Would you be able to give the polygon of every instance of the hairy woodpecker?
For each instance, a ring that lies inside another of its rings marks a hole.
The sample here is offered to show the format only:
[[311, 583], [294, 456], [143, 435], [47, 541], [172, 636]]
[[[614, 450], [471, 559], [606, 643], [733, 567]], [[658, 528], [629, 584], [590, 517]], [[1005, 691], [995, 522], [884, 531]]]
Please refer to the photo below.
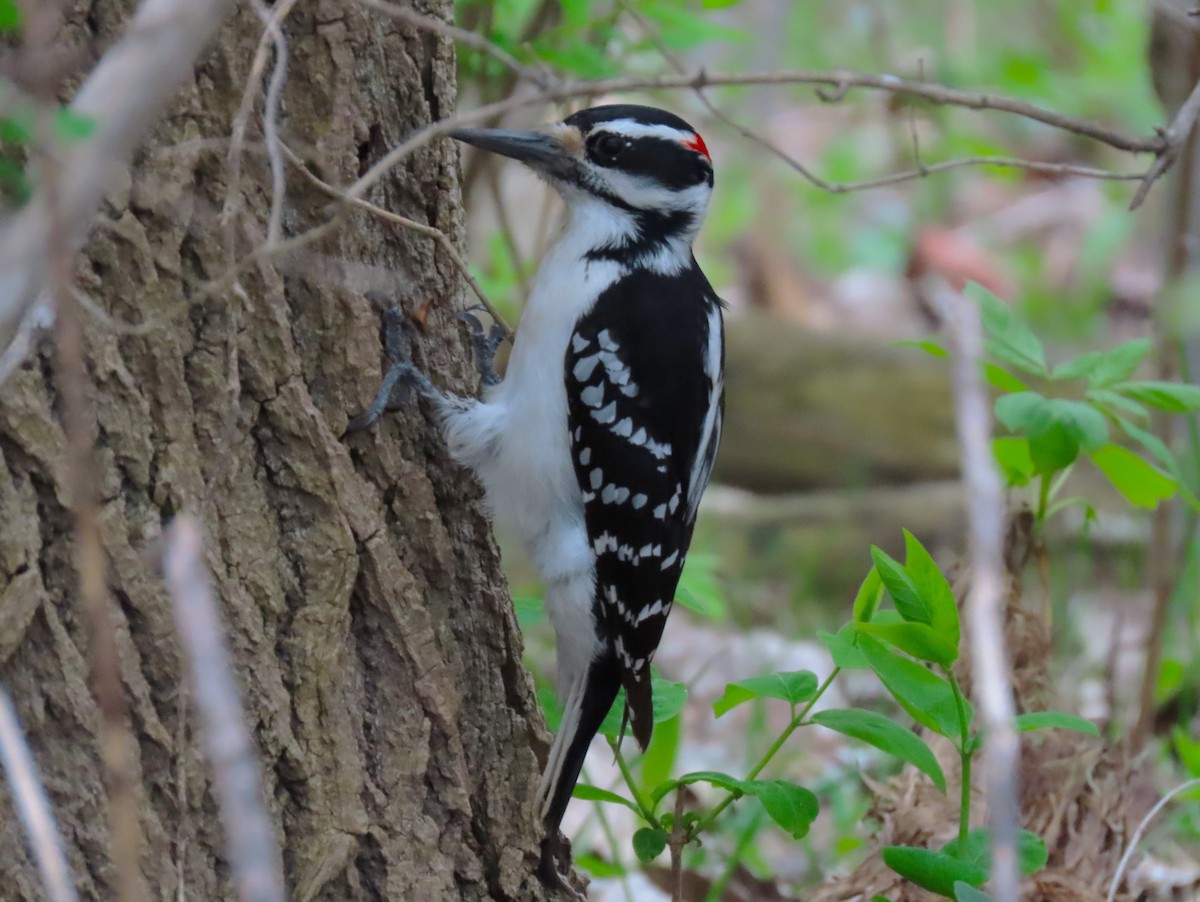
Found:
[[704, 217], [713, 186], [713, 168], [705, 143], [690, 125], [668, 112], [643, 106], [611, 105], [591, 108], [535, 131], [459, 129], [451, 137], [524, 163], [557, 190], [567, 206], [564, 228], [540, 266], [524, 310], [503, 382], [486, 376], [482, 401], [440, 393], [420, 373], [407, 372], [438, 410], [453, 458], [479, 475], [493, 516], [516, 531], [546, 583], [546, 605], [557, 636], [558, 690], [565, 710], [539, 789], [538, 806], [553, 841], [589, 746], [622, 686], [626, 692], [626, 717], [639, 746], [646, 748], [653, 730], [650, 666], [664, 629], [691, 539], [700, 498], [710, 477], [722, 424], [724, 351], [722, 305], [693, 256], [692, 244]]

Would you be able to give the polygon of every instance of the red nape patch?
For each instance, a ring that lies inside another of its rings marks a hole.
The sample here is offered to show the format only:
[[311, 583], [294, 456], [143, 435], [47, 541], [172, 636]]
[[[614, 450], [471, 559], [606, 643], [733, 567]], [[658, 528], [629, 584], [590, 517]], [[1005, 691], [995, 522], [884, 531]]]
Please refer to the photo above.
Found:
[[702, 137], [697, 133], [689, 140], [683, 142], [685, 146], [700, 153], [711, 161], [709, 152]]

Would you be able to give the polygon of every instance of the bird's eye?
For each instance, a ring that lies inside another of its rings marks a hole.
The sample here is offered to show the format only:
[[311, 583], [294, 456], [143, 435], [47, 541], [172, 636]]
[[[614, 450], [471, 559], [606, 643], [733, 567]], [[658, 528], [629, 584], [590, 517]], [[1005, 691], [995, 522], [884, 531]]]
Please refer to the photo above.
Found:
[[590, 143], [591, 155], [596, 162], [607, 164], [614, 162], [627, 147], [627, 139], [611, 133], [599, 133]]

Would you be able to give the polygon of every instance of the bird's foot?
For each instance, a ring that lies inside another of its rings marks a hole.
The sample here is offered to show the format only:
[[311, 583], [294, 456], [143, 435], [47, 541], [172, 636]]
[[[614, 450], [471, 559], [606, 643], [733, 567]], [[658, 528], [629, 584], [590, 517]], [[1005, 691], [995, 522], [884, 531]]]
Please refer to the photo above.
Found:
[[541, 841], [541, 859], [538, 863], [538, 878], [546, 889], [569, 893], [573, 898], [586, 898], [572, 879], [571, 868], [571, 844], [561, 835], [547, 837]]
[[506, 338], [506, 330], [498, 323], [494, 323], [486, 329], [475, 311], [481, 311], [485, 309], [481, 304], [456, 314], [456, 318], [460, 319], [468, 324], [470, 340], [476, 369], [485, 388], [499, 384], [501, 380], [495, 371], [494, 366], [497, 350]]
[[390, 365], [371, 404], [347, 425], [347, 434], [364, 430], [374, 425], [387, 410], [394, 410], [411, 401], [414, 391], [426, 396], [436, 395], [436, 390], [425, 375], [413, 364], [411, 339], [405, 327], [405, 313], [397, 301], [378, 292], [367, 292], [367, 298], [383, 308], [384, 346]]

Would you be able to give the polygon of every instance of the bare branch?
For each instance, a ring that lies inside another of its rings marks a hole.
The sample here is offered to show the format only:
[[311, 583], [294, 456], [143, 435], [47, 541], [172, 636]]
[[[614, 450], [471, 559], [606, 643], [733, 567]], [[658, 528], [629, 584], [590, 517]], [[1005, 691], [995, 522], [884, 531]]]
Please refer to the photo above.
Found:
[[526, 107], [580, 97], [645, 90], [700, 90], [705, 88], [727, 86], [804, 84], [854, 87], [922, 98], [936, 104], [1005, 112], [1088, 137], [1121, 150], [1138, 153], [1159, 153], [1165, 145], [1161, 137], [1140, 138], [1109, 130], [1089, 121], [1056, 113], [1026, 102], [985, 93], [962, 91], [933, 83], [906, 80], [890, 75], [877, 75], [847, 72], [792, 71], [730, 75], [711, 75], [701, 71], [696, 73], [641, 77], [631, 77], [567, 82], [533, 93], [515, 96], [426, 126], [392, 149], [345, 191], [349, 197], [361, 197], [388, 171], [415, 150], [461, 126], [478, 122]]
[[[914, 169], [858, 181], [840, 183], [827, 181], [762, 134], [738, 123], [711, 102], [702, 88], [695, 88], [696, 96], [712, 115], [746, 139], [758, 145], [781, 160], [805, 179], [822, 190], [835, 194], [855, 192], [902, 183], [953, 169], [988, 165], [1063, 176], [1070, 175], [1106, 180], [1140, 180], [1147, 177], [1147, 173], [1117, 173], [1095, 168], [1064, 163], [1051, 163], [1006, 157], [973, 156], [926, 165], [921, 160], [915, 123], [912, 124], [912, 141], [918, 166]], [[685, 73], [684, 64], [666, 45], [654, 24], [644, 16], [627, 0], [621, 0], [621, 7], [637, 21], [665, 60], [679, 73]], [[840, 86], [837, 99], [844, 95], [849, 86], [848, 82]], [[831, 101], [831, 96], [820, 95], [823, 100]]]
[[1153, 185], [1172, 166], [1196, 124], [1196, 119], [1200, 119], [1200, 81], [1195, 86], [1171, 123], [1162, 134], [1163, 145], [1147, 172], [1129, 204], [1130, 211], [1138, 209]]
[[164, 558], [164, 576], [172, 600], [178, 635], [189, 661], [203, 732], [204, 745], [213, 773], [220, 814], [226, 833], [227, 853], [239, 899], [243, 902], [283, 902], [285, 895], [280, 852], [272, 823], [265, 808], [259, 763], [249, 734], [205, 561], [199, 525], [191, 516], [178, 516], [168, 532]]
[[436, 241], [445, 251], [473, 292], [491, 316], [505, 331], [506, 338], [511, 340], [515, 333], [472, 275], [466, 262], [461, 256], [448, 236], [439, 229], [399, 215], [357, 197], [351, 197], [344, 191], [322, 180], [286, 145], [281, 145], [286, 156], [312, 184], [333, 198], [343, 201], [351, 206], [364, 210], [383, 220], [426, 236]]
[[47, 251], [50, 284], [56, 315], [56, 375], [62, 399], [71, 501], [75, 522], [75, 555], [80, 594], [89, 635], [92, 690], [99, 709], [99, 743], [107, 792], [111, 853], [117, 877], [117, 898], [122, 902], [141, 902], [147, 895], [140, 868], [141, 832], [134, 783], [134, 746], [107, 588], [93, 445], [96, 417], [88, 396], [83, 334], [71, 289], [71, 250], [67, 225], [56, 204], [62, 173], [50, 162], [42, 175], [48, 215]]
[[0, 686], [0, 756], [13, 799], [39, 870], [46, 897], [52, 902], [77, 902], [73, 875], [66, 859], [60, 833], [35, 761], [26, 742], [15, 708], [6, 690]]
[[953, 384], [970, 534], [972, 581], [966, 608], [972, 654], [972, 684], [983, 715], [983, 761], [992, 834], [992, 898], [1000, 902], [1014, 902], [1018, 899], [1017, 834], [1019, 822], [1018, 797], [1019, 746], [1015, 730], [1013, 693], [1004, 636], [1005, 569], [1003, 555], [1004, 529], [1004, 495], [992, 454], [990, 401], [979, 372], [983, 341], [979, 311], [971, 301], [932, 276], [930, 290], [953, 335], [955, 346]]
[[1157, 152], [1156, 159], [1149, 169], [1130, 204], [1129, 210], [1135, 210], [1141, 205], [1155, 181], [1162, 176], [1173, 163], [1193, 130], [1200, 115], [1200, 81], [1198, 81], [1187, 99], [1179, 109], [1168, 128], [1162, 132], [1161, 138], [1163, 146]]
[[[89, 138], [58, 149], [62, 180], [60, 191], [62, 220], [68, 225], [70, 249], [80, 247], [91, 229], [99, 203], [115, 172], [125, 168], [133, 150], [185, 78], [191, 78], [195, 61], [232, 7], [233, 0], [144, 0], [122, 39], [107, 51], [71, 103], [72, 111], [95, 122], [95, 131]], [[8, 346], [28, 308], [37, 300], [49, 277], [50, 212], [44, 187], [9, 222], [0, 237], [0, 349]]]
[[1140, 822], [1119, 862], [1106, 898], [1106, 902], [1113, 902], [1120, 885], [1129, 862], [1138, 845], [1145, 830], [1150, 823], [1167, 804], [1177, 795], [1190, 789], [1200, 786], [1200, 778], [1195, 778], [1187, 781], [1177, 786], [1161, 798]]
[[290, 11], [296, 0], [281, 3], [272, 10], [267, 8], [261, 0], [255, 0], [253, 6], [274, 46], [275, 62], [264, 102], [263, 126], [272, 179], [272, 197], [269, 215], [266, 242], [272, 244], [279, 240], [282, 223], [282, 212], [286, 189], [284, 164], [278, 132], [278, 114], [282, 90], [287, 77], [288, 47], [280, 24]]
[[357, 0], [363, 5], [383, 13], [398, 21], [451, 39], [458, 43], [492, 57], [521, 78], [527, 80], [541, 88], [549, 88], [559, 80], [548, 72], [525, 65], [495, 43], [477, 34], [436, 18], [422, 14], [411, 8], [380, 0]]

